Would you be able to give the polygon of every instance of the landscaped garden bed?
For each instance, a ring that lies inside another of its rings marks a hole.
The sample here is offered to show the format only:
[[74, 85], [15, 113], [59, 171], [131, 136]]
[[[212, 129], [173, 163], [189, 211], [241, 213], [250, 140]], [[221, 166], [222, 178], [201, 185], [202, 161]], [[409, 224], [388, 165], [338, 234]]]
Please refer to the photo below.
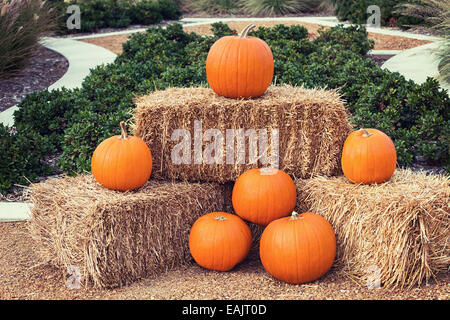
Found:
[[[9, 190], [11, 183], [26, 184], [24, 176], [31, 180], [45, 172], [52, 173], [47, 166], [32, 165], [49, 156], [62, 152], [58, 162], [61, 171], [72, 174], [90, 169], [90, 155], [99, 141], [117, 132], [119, 122], [130, 118], [134, 96], [170, 86], [195, 86], [206, 82], [204, 64], [209, 47], [220, 37], [233, 32], [225, 24], [215, 24], [215, 36], [204, 37], [183, 32], [181, 25], [170, 25], [166, 29], [151, 28], [144, 34], [135, 34], [124, 46], [124, 53], [117, 58], [115, 63], [98, 67], [85, 79], [81, 89], [71, 90], [45, 91], [27, 96], [19, 105], [19, 110], [15, 113], [17, 136], [32, 136], [21, 143], [16, 139], [3, 146], [6, 152], [23, 148], [22, 157], [30, 157], [33, 162], [23, 161], [18, 158], [6, 159], [2, 185], [3, 192]], [[440, 89], [437, 81], [430, 79], [421, 86], [405, 79], [400, 75], [382, 69], [364, 57], [373, 46], [364, 29], [356, 27], [336, 27], [322, 31], [322, 35], [310, 41], [306, 28], [299, 26], [279, 26], [272, 28], [260, 28], [250, 33], [266, 40], [271, 47], [274, 55], [275, 67], [274, 80], [276, 84], [302, 85], [308, 88], [325, 87], [330, 89], [338, 88], [351, 114], [351, 122], [359, 127], [378, 127], [394, 139], [399, 157], [400, 166], [410, 165], [418, 161], [448, 166], [448, 145], [444, 137], [448, 136], [448, 94]], [[4, 128], [4, 135], [10, 135], [8, 129]], [[42, 102], [46, 102], [46, 108], [42, 109]], [[16, 167], [12, 172], [9, 166]]]
[[9, 78], [0, 80], [0, 112], [18, 103], [28, 94], [36, 91], [40, 91], [45, 89], [62, 77], [66, 72], [68, 68], [68, 62], [63, 56], [43, 47], [39, 47], [33, 54], [23, 69]]
[[[363, 26], [329, 27], [286, 21], [286, 25], [265, 22], [258, 28], [250, 24], [236, 37], [241, 22], [191, 27], [176, 24], [154, 27], [132, 35], [126, 42], [119, 38], [93, 40], [120, 53], [113, 63], [96, 66], [77, 89], [42, 90], [28, 95], [18, 104], [13, 126], [0, 125], [0, 191], [7, 199], [31, 202], [30, 219], [25, 226], [12, 223], [0, 225], [0, 263], [8, 269], [0, 275], [0, 296], [8, 298], [79, 298], [220, 299], [403, 298], [448, 299], [449, 234], [450, 97], [437, 80], [430, 78], [420, 85], [379, 66], [386, 57], [371, 57], [368, 52], [375, 48], [403, 50], [424, 44], [421, 40], [368, 34]], [[93, 12], [84, 31], [106, 26]], [[95, 0], [109, 18], [114, 0]], [[155, 7], [146, 1], [139, 2], [140, 9], [158, 13], [164, 0]], [[117, 22], [126, 26], [131, 18], [124, 15]], [[26, 187], [24, 194], [15, 194], [17, 185]], [[418, 172], [417, 168], [432, 168], [427, 172]], [[122, 6], [136, 5], [123, 0]]]

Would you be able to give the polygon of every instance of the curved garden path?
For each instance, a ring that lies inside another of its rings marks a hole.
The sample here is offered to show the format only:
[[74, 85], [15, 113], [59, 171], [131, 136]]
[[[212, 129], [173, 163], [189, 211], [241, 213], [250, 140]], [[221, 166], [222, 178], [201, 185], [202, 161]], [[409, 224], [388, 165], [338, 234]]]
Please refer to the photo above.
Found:
[[[424, 45], [418, 47], [403, 51], [393, 57], [384, 63], [382, 67], [392, 71], [401, 73], [407, 79], [412, 80], [419, 84], [425, 82], [428, 77], [433, 77], [439, 80], [439, 74], [438, 67], [439, 61], [436, 52], [439, 47], [439, 42], [432, 42], [432, 43]], [[448, 90], [450, 93], [450, 84], [440, 81], [441, 87]]]

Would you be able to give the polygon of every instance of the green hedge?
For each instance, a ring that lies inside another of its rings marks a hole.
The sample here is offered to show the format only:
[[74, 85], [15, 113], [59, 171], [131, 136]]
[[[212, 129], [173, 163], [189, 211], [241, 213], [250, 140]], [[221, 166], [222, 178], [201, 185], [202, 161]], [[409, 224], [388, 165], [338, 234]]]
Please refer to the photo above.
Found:
[[[313, 88], [321, 87], [338, 88], [351, 113], [351, 121], [358, 127], [374, 127], [382, 130], [392, 138], [397, 148], [399, 164], [403, 166], [411, 165], [418, 160], [440, 165], [450, 169], [449, 143], [450, 131], [450, 100], [446, 91], [439, 89], [439, 83], [430, 78], [423, 84], [419, 85], [407, 80], [400, 74], [381, 69], [364, 55], [373, 47], [373, 42], [368, 40], [366, 30], [362, 27], [347, 27], [339, 26], [320, 31], [320, 36], [313, 41], [307, 40], [307, 31], [304, 27], [279, 25], [272, 28], [261, 28], [249, 34], [265, 40], [271, 48], [274, 56], [275, 66], [274, 78], [277, 84], [285, 83]], [[205, 70], [205, 61], [209, 48], [219, 37], [234, 33], [224, 24], [213, 24], [214, 36], [202, 37], [194, 33], [188, 34], [184, 32], [181, 25], [175, 24], [163, 29], [159, 27], [149, 28], [146, 33], [136, 33], [123, 46], [123, 54], [119, 55], [114, 63], [93, 69], [79, 90], [44, 91], [30, 96], [19, 104], [19, 109], [15, 114], [17, 125], [30, 127], [38, 136], [47, 138], [51, 146], [36, 154], [42, 158], [48, 152], [63, 151], [58, 163], [61, 170], [70, 174], [90, 170], [90, 158], [97, 144], [111, 135], [119, 133], [119, 122], [130, 118], [135, 96], [171, 86], [207, 85]], [[13, 177], [0, 176], [2, 180], [14, 181]], [[9, 153], [6, 157], [12, 157], [14, 153]]]
[[[131, 0], [97, 0], [81, 1], [73, 0], [66, 2], [62, 0], [52, 0], [52, 5], [59, 11], [58, 26], [59, 33], [84, 32], [94, 31], [98, 29], [107, 27], [116, 28], [126, 27], [133, 24], [144, 24], [142, 25], [156, 24], [164, 20], [178, 20], [182, 14], [180, 8], [175, 0], [141, 0], [137, 1]], [[66, 21], [70, 15], [66, 13], [67, 7], [73, 4], [80, 6], [81, 20], [81, 30], [74, 29], [72, 30], [67, 29]]]
[[423, 20], [418, 18], [407, 16], [403, 16], [396, 13], [396, 7], [405, 3], [416, 3], [419, 1], [413, 0], [333, 0], [335, 7], [335, 13], [340, 21], [348, 21], [359, 24], [366, 24], [368, 18], [372, 15], [367, 13], [367, 8], [371, 5], [377, 5], [380, 7], [381, 19], [381, 24], [385, 26], [394, 26], [405, 27], [412, 25], [423, 23]]
[[34, 181], [40, 176], [48, 175], [52, 173], [52, 169], [44, 161], [47, 155], [51, 154], [55, 151], [48, 138], [41, 135], [27, 126], [18, 125], [14, 128], [7, 127], [0, 123], [0, 193], [8, 192], [14, 184], [24, 185], [28, 185], [29, 181]]

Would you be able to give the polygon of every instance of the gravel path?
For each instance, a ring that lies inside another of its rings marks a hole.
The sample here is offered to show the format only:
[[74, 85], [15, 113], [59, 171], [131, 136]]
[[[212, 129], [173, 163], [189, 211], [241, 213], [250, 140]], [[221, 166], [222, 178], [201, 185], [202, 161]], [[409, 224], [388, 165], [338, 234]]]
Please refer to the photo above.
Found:
[[0, 232], [0, 299], [197, 299], [267, 299], [271, 300], [276, 299], [384, 299], [441, 299], [448, 300], [450, 296], [450, 290], [449, 275], [442, 275], [438, 277], [438, 282], [409, 290], [368, 289], [339, 274], [336, 270], [332, 270], [320, 280], [304, 285], [291, 285], [283, 283], [273, 278], [265, 272], [259, 261], [257, 252], [252, 252], [248, 258], [231, 272], [214, 272], [203, 269], [196, 265], [175, 269], [159, 277], [144, 279], [129, 286], [112, 290], [99, 290], [86, 287], [70, 290], [65, 285], [65, 281], [60, 271], [50, 266], [39, 264], [36, 254], [37, 249], [28, 234], [24, 223], [0, 223]]

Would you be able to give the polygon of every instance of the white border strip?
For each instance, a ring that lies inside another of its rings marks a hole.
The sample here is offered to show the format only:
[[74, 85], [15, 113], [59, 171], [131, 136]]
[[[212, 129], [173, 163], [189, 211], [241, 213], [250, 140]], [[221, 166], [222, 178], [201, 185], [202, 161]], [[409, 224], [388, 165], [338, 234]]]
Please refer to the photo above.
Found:
[[28, 221], [31, 217], [31, 213], [30, 209], [33, 204], [29, 203], [7, 202], [0, 202], [0, 222]]

